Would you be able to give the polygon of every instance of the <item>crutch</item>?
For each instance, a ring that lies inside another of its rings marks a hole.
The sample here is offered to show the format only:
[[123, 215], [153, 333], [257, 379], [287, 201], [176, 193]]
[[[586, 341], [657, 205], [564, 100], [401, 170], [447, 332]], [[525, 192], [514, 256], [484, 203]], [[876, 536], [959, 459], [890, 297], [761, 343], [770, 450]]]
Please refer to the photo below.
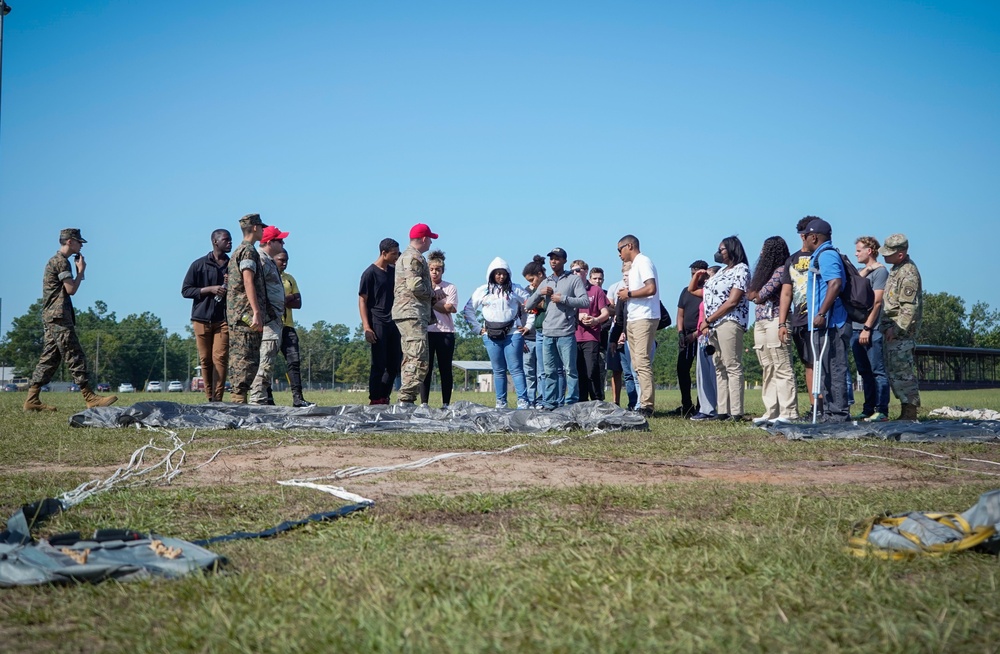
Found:
[[812, 291], [811, 295], [812, 305], [811, 317], [808, 321], [808, 325], [810, 340], [810, 346], [813, 358], [813, 375], [812, 394], [813, 408], [812, 423], [816, 424], [818, 415], [819, 399], [822, 380], [822, 363], [828, 343], [828, 332], [825, 336], [818, 357], [816, 351], [814, 319], [817, 308], [817, 279], [819, 275], [819, 269], [810, 267], [809, 271], [812, 275]]

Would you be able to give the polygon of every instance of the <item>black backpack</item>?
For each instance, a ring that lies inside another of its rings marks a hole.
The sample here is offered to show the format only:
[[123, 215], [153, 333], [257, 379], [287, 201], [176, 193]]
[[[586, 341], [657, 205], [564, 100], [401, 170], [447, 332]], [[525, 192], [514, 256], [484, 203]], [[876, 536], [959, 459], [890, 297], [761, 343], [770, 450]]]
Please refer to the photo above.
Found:
[[874, 291], [866, 278], [861, 276], [853, 263], [843, 254], [836, 250], [841, 257], [846, 273], [846, 279], [839, 296], [847, 312], [848, 317], [852, 322], [865, 323], [874, 306], [875, 299]]

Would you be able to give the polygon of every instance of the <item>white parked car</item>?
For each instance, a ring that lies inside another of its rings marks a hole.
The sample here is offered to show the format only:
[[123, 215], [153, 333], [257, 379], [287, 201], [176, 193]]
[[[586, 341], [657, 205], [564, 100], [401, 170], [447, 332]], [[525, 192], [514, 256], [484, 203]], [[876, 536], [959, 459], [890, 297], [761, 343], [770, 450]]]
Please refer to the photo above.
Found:
[[118, 389], [118, 393], [134, 393], [135, 390], [132, 384], [127, 382], [124, 382], [119, 385]]
[[146, 388], [146, 392], [162, 392], [162, 387], [160, 381], [149, 381]]
[[170, 381], [168, 385], [167, 392], [183, 392], [184, 388], [182, 382], [178, 381]]

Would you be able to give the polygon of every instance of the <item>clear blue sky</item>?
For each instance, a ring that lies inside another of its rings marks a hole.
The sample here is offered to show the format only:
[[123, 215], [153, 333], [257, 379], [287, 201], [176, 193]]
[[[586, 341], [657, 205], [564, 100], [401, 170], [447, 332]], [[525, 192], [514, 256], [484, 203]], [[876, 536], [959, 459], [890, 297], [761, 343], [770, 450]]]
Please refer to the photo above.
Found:
[[429, 222], [448, 256], [446, 278], [458, 285], [463, 304], [495, 255], [505, 257], [517, 274], [532, 255], [560, 246], [591, 264], [617, 271], [616, 240], [634, 232], [658, 267], [667, 306], [672, 306], [693, 258], [710, 259], [721, 238], [736, 232], [754, 259], [764, 238], [779, 233], [795, 246], [794, 222], [809, 213], [831, 221], [837, 246], [852, 252], [855, 237], [905, 231], [929, 292], [947, 291], [1000, 308], [995, 245], [1000, 201], [1000, 3], [982, 2], [356, 2], [328, 1], [167, 3], [107, 1], [12, 0], [13, 12], [5, 19], [0, 137], [0, 222], [9, 241], [0, 285], [3, 330], [39, 296], [44, 262], [56, 249], [59, 228], [80, 227], [87, 240], [88, 276], [74, 302], [82, 309], [102, 299], [119, 315], [152, 310], [171, 331], [184, 333], [191, 306], [179, 293], [188, 263], [210, 250], [209, 233], [219, 226], [238, 233], [238, 217], [252, 211], [289, 232], [290, 271], [298, 278], [305, 299], [297, 321], [358, 324], [356, 282], [386, 235], [403, 242], [412, 223]]

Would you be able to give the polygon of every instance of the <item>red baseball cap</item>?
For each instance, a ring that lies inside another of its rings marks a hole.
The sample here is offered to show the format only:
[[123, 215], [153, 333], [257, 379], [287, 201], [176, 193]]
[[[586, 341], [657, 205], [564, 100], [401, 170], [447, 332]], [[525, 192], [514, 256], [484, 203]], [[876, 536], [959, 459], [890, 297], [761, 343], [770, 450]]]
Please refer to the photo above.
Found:
[[289, 236], [289, 232], [282, 232], [275, 226], [268, 226], [263, 229], [263, 234], [261, 238], [261, 243], [265, 244], [275, 239], [282, 240]]
[[429, 237], [433, 239], [439, 238], [438, 234], [432, 232], [430, 228], [427, 224], [419, 223], [412, 227], [409, 233], [409, 238], [413, 239], [425, 237]]

